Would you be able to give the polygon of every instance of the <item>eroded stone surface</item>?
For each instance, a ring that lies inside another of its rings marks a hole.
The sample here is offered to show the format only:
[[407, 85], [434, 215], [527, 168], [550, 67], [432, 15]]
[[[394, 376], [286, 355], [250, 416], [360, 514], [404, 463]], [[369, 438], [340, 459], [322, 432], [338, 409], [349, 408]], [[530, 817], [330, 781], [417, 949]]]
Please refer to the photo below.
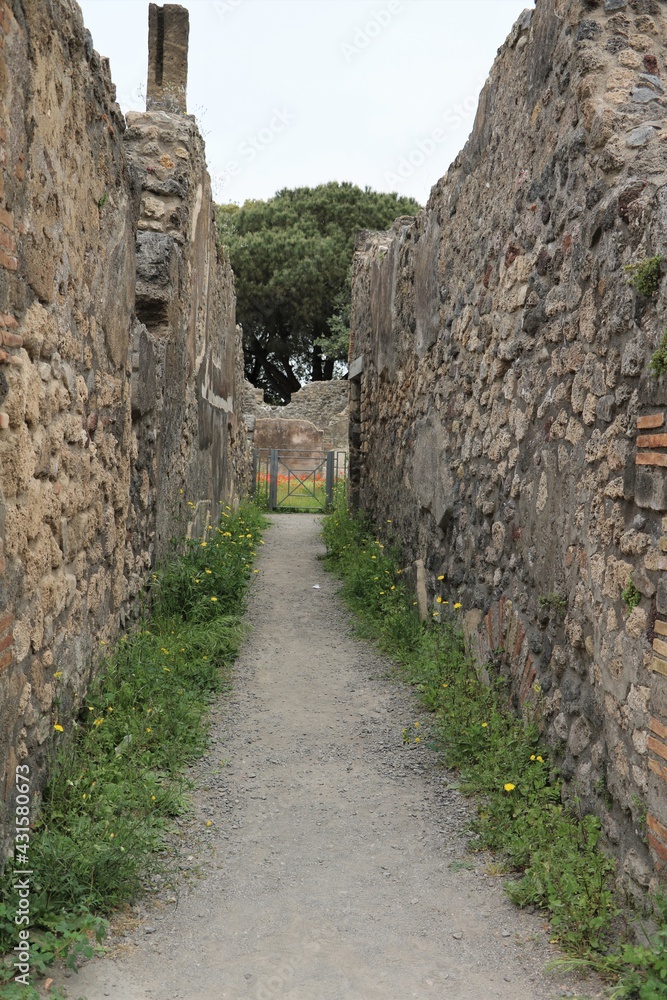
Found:
[[[354, 264], [351, 360], [362, 359], [351, 383], [351, 476], [355, 500], [395, 533], [409, 560], [424, 560], [431, 602], [444, 591], [480, 614], [470, 640], [482, 662], [492, 658], [510, 677], [517, 708], [537, 717], [560, 752], [569, 792], [599, 814], [617, 852], [640, 860], [624, 866], [629, 881], [650, 862], [643, 836], [642, 810], [648, 805], [651, 857], [660, 867], [667, 858], [667, 733], [657, 729], [667, 717], [667, 646], [654, 631], [667, 608], [663, 577], [667, 569], [662, 520], [667, 508], [667, 451], [659, 434], [636, 441], [637, 427], [662, 428], [667, 400], [664, 385], [647, 368], [665, 327], [667, 301], [662, 275], [655, 296], [638, 295], [625, 268], [663, 251], [667, 241], [665, 131], [657, 109], [662, 101], [667, 23], [661, 5], [609, 0], [603, 5], [572, 0], [545, 0], [517, 23], [499, 54], [481, 97], [473, 134], [445, 177], [434, 186], [426, 209], [414, 220], [398, 219], [390, 233], [360, 235]], [[634, 574], [640, 604], [630, 615], [624, 596]], [[651, 699], [633, 702], [631, 726], [624, 712], [632, 690], [651, 691]]]

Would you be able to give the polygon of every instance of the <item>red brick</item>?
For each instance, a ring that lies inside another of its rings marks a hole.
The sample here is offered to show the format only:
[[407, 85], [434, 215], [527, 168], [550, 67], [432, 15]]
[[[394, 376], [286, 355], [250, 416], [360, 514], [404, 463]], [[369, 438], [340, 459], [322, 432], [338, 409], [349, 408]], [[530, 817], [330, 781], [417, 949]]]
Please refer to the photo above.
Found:
[[653, 658], [649, 666], [650, 670], [659, 674], [663, 676], [667, 677], [667, 661], [666, 661], [659, 657], [653, 657]]
[[662, 739], [667, 740], [667, 726], [654, 717], [651, 717], [649, 723], [649, 727], [652, 732]]
[[13, 233], [0, 229], [0, 247], [3, 247], [7, 250], [13, 252], [16, 250], [16, 243]]
[[0, 657], [0, 670], [3, 670], [11, 664], [13, 659], [13, 655], [11, 650], [9, 650]]
[[647, 823], [650, 831], [657, 837], [667, 845], [667, 828], [658, 820], [649, 813], [647, 816]]
[[6, 141], [6, 130], [4, 126], [0, 125], [0, 142], [5, 143]]
[[649, 758], [648, 765], [650, 770], [663, 780], [667, 782], [667, 767], [656, 760]]
[[13, 271], [18, 270], [18, 259], [14, 256], [8, 254], [0, 247], [0, 266], [8, 270]]
[[525, 629], [520, 625], [514, 649], [513, 658], [516, 659], [518, 658], [525, 635]]
[[636, 455], [635, 464], [638, 465], [645, 465], [667, 467], [667, 454], [652, 452], [641, 452]]
[[0, 326], [7, 328], [13, 328], [18, 326], [18, 322], [15, 317], [9, 314], [0, 314]]
[[520, 701], [523, 702], [528, 696], [536, 679], [536, 672], [533, 667], [530, 672], [525, 685], [523, 691], [520, 695]]
[[22, 336], [5, 331], [6, 332], [0, 332], [0, 341], [5, 347], [18, 348], [23, 346], [23, 340]]
[[667, 447], [667, 434], [663, 433], [658, 434], [640, 435], [636, 441], [637, 447], [642, 448], [656, 448]]
[[649, 846], [658, 857], [663, 861], [667, 861], [667, 847], [650, 833], [649, 832], [648, 840]]
[[667, 746], [653, 736], [649, 736], [647, 743], [649, 750], [653, 751], [655, 754], [663, 759], [667, 760]]
[[0, 635], [9, 629], [10, 629], [14, 622], [14, 616], [12, 612], [6, 611], [0, 617]]
[[17, 163], [14, 172], [16, 177], [19, 181], [23, 181], [25, 178], [25, 166], [21, 163]]
[[14, 229], [14, 222], [12, 214], [8, 212], [0, 206], [0, 224], [6, 228], [13, 231]]
[[13, 634], [10, 632], [2, 638], [0, 638], [0, 652], [2, 652], [11, 646], [13, 642]]
[[637, 418], [636, 425], [638, 430], [654, 428], [663, 426], [664, 420], [664, 414], [654, 414], [652, 415], [647, 415]]

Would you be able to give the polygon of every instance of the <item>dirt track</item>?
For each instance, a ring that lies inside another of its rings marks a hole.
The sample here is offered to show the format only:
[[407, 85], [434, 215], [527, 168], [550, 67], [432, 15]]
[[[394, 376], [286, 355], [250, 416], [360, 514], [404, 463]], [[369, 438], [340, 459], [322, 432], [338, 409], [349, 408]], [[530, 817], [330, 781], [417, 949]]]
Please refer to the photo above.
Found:
[[[542, 1000], [576, 994], [574, 985], [543, 971], [552, 954], [541, 917], [518, 911], [506, 901], [499, 879], [489, 873], [487, 858], [466, 853], [465, 826], [469, 808], [429, 749], [402, 745], [402, 726], [420, 718], [409, 691], [389, 679], [390, 666], [352, 635], [352, 624], [336, 595], [337, 583], [320, 565], [319, 518], [307, 515], [280, 515], [267, 534], [251, 596], [249, 614], [252, 630], [237, 665], [234, 692], [215, 707], [209, 755], [192, 772], [198, 785], [196, 818], [183, 826], [184, 868], [198, 866], [206, 877], [193, 879], [179, 892], [141, 910], [138, 921], [116, 927], [113, 953], [64, 981], [71, 997], [124, 1000], [382, 1000], [480, 1000]], [[580, 986], [577, 996], [599, 996]]]

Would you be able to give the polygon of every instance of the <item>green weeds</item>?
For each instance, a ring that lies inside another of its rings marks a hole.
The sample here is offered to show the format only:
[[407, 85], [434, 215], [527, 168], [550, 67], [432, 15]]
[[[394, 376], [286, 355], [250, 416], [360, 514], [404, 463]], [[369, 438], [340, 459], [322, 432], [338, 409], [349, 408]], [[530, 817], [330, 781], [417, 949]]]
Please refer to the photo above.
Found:
[[[143, 892], [149, 878], [165, 865], [163, 836], [172, 819], [185, 810], [183, 769], [204, 751], [207, 739], [205, 715], [213, 694], [229, 683], [230, 669], [243, 634], [244, 595], [263, 522], [261, 514], [252, 505], [224, 512], [219, 528], [211, 528], [205, 540], [186, 540], [153, 578], [152, 616], [118, 642], [90, 690], [80, 715], [66, 730], [56, 722], [50, 778], [30, 839], [29, 860], [31, 870], [31, 965], [40, 974], [58, 956], [74, 969], [79, 958], [92, 956], [95, 939], [104, 939], [106, 914]], [[8, 877], [0, 894], [0, 954], [11, 953], [17, 938], [14, 916], [17, 903]], [[27, 1000], [30, 989], [10, 984], [11, 965], [0, 965], [0, 995], [10, 997], [15, 986]]]
[[652, 355], [649, 364], [649, 369], [656, 378], [662, 376], [667, 370], [667, 330], [665, 330], [661, 341], [657, 349]]
[[658, 254], [650, 258], [626, 266], [625, 270], [630, 276], [628, 284], [642, 295], [648, 298], [653, 297], [658, 290], [661, 276], [662, 255]]
[[631, 578], [622, 592], [621, 597], [630, 613], [641, 601], [641, 594]]
[[[330, 568], [343, 578], [342, 594], [360, 619], [360, 632], [397, 661], [406, 680], [416, 688], [425, 707], [433, 713], [431, 736], [447, 764], [460, 771], [462, 791], [478, 798], [478, 811], [473, 830], [473, 848], [497, 851], [507, 872], [513, 875], [507, 886], [510, 897], [520, 905], [537, 905], [549, 914], [553, 936], [569, 954], [579, 956], [600, 955], [608, 950], [616, 910], [610, 885], [614, 864], [597, 849], [601, 830], [595, 816], [579, 817], [562, 805], [562, 782], [534, 723], [517, 717], [510, 709], [510, 692], [505, 678], [491, 667], [482, 675], [466, 654], [457, 616], [460, 603], [443, 600], [439, 605], [438, 622], [421, 623], [392, 551], [365, 524], [350, 517], [340, 497], [332, 515], [325, 520], [324, 533]], [[418, 737], [413, 724], [402, 731], [405, 744], [413, 744]]]

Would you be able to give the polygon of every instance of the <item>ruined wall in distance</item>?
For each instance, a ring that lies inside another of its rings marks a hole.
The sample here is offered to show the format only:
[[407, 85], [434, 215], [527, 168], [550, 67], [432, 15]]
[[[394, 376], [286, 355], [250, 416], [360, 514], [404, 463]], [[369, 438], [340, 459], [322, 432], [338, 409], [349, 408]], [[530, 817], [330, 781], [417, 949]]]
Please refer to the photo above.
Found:
[[[495, 661], [511, 680], [516, 707], [539, 720], [559, 756], [569, 793], [600, 816], [606, 839], [621, 860], [621, 878], [639, 899], [667, 859], [667, 391], [647, 368], [667, 323], [666, 266], [654, 295], [641, 296], [629, 285], [627, 266], [667, 252], [667, 131], [665, 127], [667, 26], [664, 4], [651, 0], [540, 0], [516, 22], [490, 73], [469, 141], [417, 219], [399, 219], [390, 233], [360, 235], [355, 263], [350, 354], [352, 497], [382, 525], [389, 518], [408, 559], [424, 561], [431, 610], [438, 595], [463, 602], [463, 623], [479, 661]], [[639, 593], [638, 605], [630, 610], [622, 595], [631, 580]]]

